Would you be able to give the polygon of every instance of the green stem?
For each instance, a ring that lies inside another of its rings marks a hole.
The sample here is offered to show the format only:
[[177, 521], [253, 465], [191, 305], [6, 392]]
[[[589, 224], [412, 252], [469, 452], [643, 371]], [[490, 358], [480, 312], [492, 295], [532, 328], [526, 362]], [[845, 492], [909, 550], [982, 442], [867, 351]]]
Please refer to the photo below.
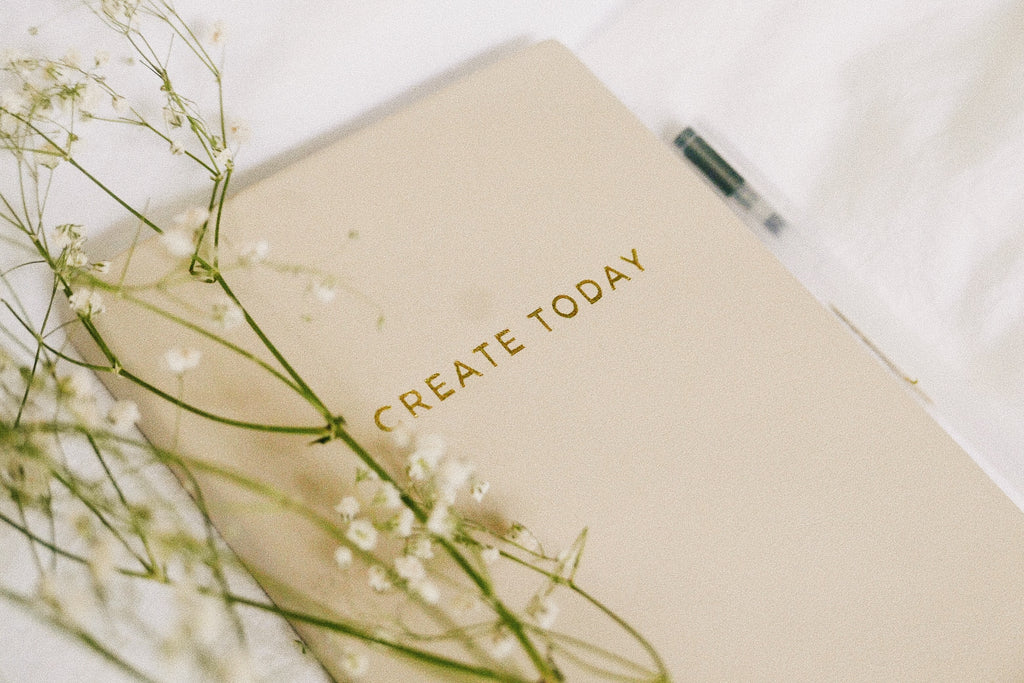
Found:
[[[557, 675], [530, 639], [521, 621], [509, 610], [495, 593], [490, 583], [448, 539], [443, 537], [435, 537], [447, 553], [478, 588], [504, 624], [513, 634], [545, 681], [557, 681]], [[339, 427], [336, 434], [361, 460], [384, 480], [394, 484], [394, 480], [356, 440], [345, 430]], [[403, 500], [413, 511], [421, 522], [427, 521], [427, 513], [413, 500], [404, 493]]]
[[510, 675], [484, 667], [479, 667], [389, 640], [373, 633], [359, 629], [344, 623], [279, 607], [273, 604], [261, 602], [233, 594], [228, 594], [223, 597], [228, 601], [276, 614], [290, 620], [307, 624], [344, 634], [363, 641], [381, 646], [420, 662], [442, 667], [452, 672], [471, 675], [484, 679], [514, 683], [534, 683], [533, 681]]
[[299, 388], [300, 392], [314, 408], [318, 410], [330, 423], [334, 422], [335, 418], [326, 406], [270, 340], [232, 290], [221, 273], [215, 271], [215, 280], [226, 294], [242, 312], [246, 322], [261, 341]]
[[40, 608], [30, 599], [0, 586], [0, 597], [21, 607], [37, 618], [47, 622], [58, 629], [77, 639], [108, 662], [137, 680], [149, 683], [155, 683], [155, 679], [151, 678], [122, 658], [112, 650], [101, 643], [91, 634], [82, 628], [56, 616], [42, 615]]
[[574, 580], [567, 579], [557, 574], [543, 569], [521, 559], [510, 553], [501, 550], [501, 556], [545, 576], [554, 583], [565, 586], [582, 597], [602, 612], [638, 642], [651, 658], [658, 671], [659, 675], [668, 681], [668, 672], [662, 660], [656, 650], [638, 631], [599, 600], [578, 586]]

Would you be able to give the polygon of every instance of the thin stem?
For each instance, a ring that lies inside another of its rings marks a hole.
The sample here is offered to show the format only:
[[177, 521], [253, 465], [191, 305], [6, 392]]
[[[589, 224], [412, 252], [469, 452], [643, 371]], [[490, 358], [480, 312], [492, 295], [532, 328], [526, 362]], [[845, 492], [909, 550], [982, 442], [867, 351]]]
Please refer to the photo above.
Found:
[[101, 643], [91, 634], [80, 627], [74, 625], [58, 616], [50, 616], [42, 614], [40, 609], [33, 600], [0, 586], [0, 596], [8, 601], [21, 607], [37, 618], [47, 622], [56, 628], [78, 639], [87, 647], [98, 654], [104, 659], [137, 680], [149, 683], [155, 683], [155, 679], [150, 677], [132, 665], [112, 650]]
[[501, 681], [512, 683], [536, 683], [530, 679], [525, 679], [483, 667], [476, 666], [392, 641], [373, 633], [356, 628], [344, 623], [279, 607], [273, 604], [261, 602], [233, 594], [228, 594], [224, 596], [228, 601], [276, 614], [290, 620], [320, 627], [356, 638], [368, 643], [379, 645], [423, 663], [444, 667], [449, 671], [476, 676], [483, 679]]

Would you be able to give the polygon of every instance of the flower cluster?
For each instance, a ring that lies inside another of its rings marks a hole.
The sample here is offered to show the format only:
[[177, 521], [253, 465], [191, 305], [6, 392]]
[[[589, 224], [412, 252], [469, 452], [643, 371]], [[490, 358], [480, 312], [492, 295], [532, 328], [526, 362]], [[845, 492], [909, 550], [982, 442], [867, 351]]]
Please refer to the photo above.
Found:
[[[668, 680], [656, 654], [639, 635], [574, 584], [586, 532], [562, 554], [549, 555], [536, 535], [521, 524], [507, 523], [475, 467], [436, 436], [395, 431], [391, 453], [371, 453], [353, 437], [344, 421], [294, 368], [244, 303], [236, 271], [258, 266], [299, 279], [309, 298], [322, 305], [358, 289], [336, 274], [272, 261], [265, 240], [237, 247], [220, 230], [237, 149], [251, 131], [224, 115], [220, 63], [206, 49], [225, 40], [224, 26], [214, 23], [206, 41], [163, 0], [89, 0], [93, 14], [118, 34], [154, 83], [153, 102], [130, 102], [108, 79], [104, 52], [84, 60], [73, 51], [53, 60], [8, 51], [0, 59], [0, 149], [17, 177], [16, 197], [0, 184], [0, 238], [22, 250], [24, 262], [0, 266], [0, 336], [15, 351], [0, 353], [0, 527], [21, 538], [37, 575], [34, 585], [8, 587], [0, 570], [0, 598], [18, 603], [80, 641], [133, 678], [152, 679], [123, 649], [124, 637], [152, 639], [159, 657], [187, 679], [245, 681], [251, 676], [241, 607], [339, 634], [330, 673], [353, 680], [371, 671], [371, 657], [392, 655], [436, 667], [437, 673], [515, 681], [561, 681], [566, 661], [614, 680]], [[142, 416], [134, 402], [110, 398], [93, 379], [93, 371], [103, 373], [112, 383], [221, 426], [302, 440], [314, 449], [334, 448], [360, 465], [332, 511], [318, 509], [236, 471], [178, 451], [176, 437], [169, 444], [149, 443], [134, 431]], [[327, 568], [354, 605], [336, 612], [277, 606], [252, 586], [215, 532], [204, 498], [208, 481], [233, 487], [316, 523], [332, 539]], [[98, 180], [81, 154], [80, 138], [88, 129], [108, 125], [130, 128], [208, 183], [206, 194], [170, 222], [155, 218]], [[141, 233], [154, 233], [167, 254], [166, 272], [128, 278], [131, 258], [107, 279], [110, 263], [90, 259], [84, 225], [47, 216], [47, 197], [65, 173], [85, 180], [115, 201]], [[191, 333], [232, 354], [309, 409], [301, 424], [255, 423], [191, 402], [185, 384], [208, 379], [201, 351], [188, 344]], [[162, 370], [126, 366], [103, 331], [115, 308], [134, 306], [180, 325], [188, 333], [167, 340]], [[571, 607], [562, 597], [599, 609], [649, 653], [653, 668], [554, 629]], [[169, 55], [173, 48], [196, 62], [216, 87], [214, 116], [203, 117], [204, 106], [178, 89]], [[156, 627], [137, 614], [139, 596], [167, 592], [177, 616]], [[32, 272], [51, 287], [41, 312], [24, 305], [16, 279]], [[71, 354], [64, 333], [72, 325], [91, 351], [90, 364]], [[178, 297], [181, 283], [209, 288], [207, 296]], [[509, 568], [519, 571], [525, 590], [505, 590]], [[169, 376], [177, 381], [178, 393], [158, 388]], [[60, 316], [54, 310], [64, 298], [73, 316]]]

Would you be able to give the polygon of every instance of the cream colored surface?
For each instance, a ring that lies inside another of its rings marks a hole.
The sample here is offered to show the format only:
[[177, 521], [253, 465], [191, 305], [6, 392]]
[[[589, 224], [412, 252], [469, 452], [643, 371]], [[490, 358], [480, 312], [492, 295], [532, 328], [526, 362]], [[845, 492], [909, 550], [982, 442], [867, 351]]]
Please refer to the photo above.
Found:
[[[266, 237], [278, 262], [312, 264], [353, 287], [324, 310], [303, 295], [304, 279], [263, 270], [228, 277], [254, 316], [318, 393], [347, 419], [353, 434], [374, 448], [384, 441], [372, 420], [376, 407], [391, 404], [386, 420], [401, 415], [400, 394], [416, 389], [433, 408], [405, 421], [421, 432], [440, 432], [494, 484], [488, 513], [527, 524], [550, 546], [568, 545], [585, 525], [590, 531], [579, 581], [652, 639], [677, 679], [1004, 679], [1024, 676], [1019, 654], [1024, 623], [1024, 518], [856, 340], [796, 283], [675, 155], [641, 126], [563, 48], [549, 42], [482, 71], [238, 194], [226, 215], [226, 233], [234, 245]], [[378, 608], [361, 584], [356, 591], [332, 562], [334, 542], [306, 525], [259, 507], [230, 487], [206, 482], [218, 527], [281, 603], [320, 603], [326, 613]], [[306, 447], [308, 440], [228, 431], [184, 415], [179, 439], [183, 450], [266, 479], [328, 513], [350, 484], [352, 460], [341, 445]], [[266, 379], [206, 346], [203, 369], [218, 379], [204, 388], [185, 380], [186, 395], [205, 407], [243, 419], [316, 425], [319, 417]], [[202, 345], [153, 317], [112, 305], [102, 322], [125, 366], [172, 391], [176, 381], [156, 362], [169, 345]], [[137, 394], [151, 439], [169, 443], [175, 413]], [[598, 637], [608, 629], [567, 608], [559, 627]], [[304, 632], [329, 670], [335, 670], [338, 640]], [[581, 308], [566, 319], [550, 311], [556, 295], [574, 295]], [[149, 243], [133, 265], [135, 273], [158, 267], [159, 247]], [[585, 278], [602, 284], [602, 298], [589, 305], [574, 289]], [[423, 381], [435, 373], [455, 393], [440, 403]], [[507, 328], [523, 349], [510, 357], [493, 337]], [[372, 680], [408, 679], [376, 658]], [[455, 359], [480, 371], [459, 387]], [[531, 580], [511, 589], [521, 604], [538, 585]], [[608, 287], [605, 265], [629, 276]], [[485, 341], [497, 367], [472, 351]], [[298, 599], [279, 589], [285, 581], [306, 596]], [[550, 331], [528, 315], [540, 306]], [[213, 296], [195, 284], [189, 299]], [[643, 271], [623, 260], [635, 251]], [[255, 349], [255, 340], [239, 333], [238, 342]]]

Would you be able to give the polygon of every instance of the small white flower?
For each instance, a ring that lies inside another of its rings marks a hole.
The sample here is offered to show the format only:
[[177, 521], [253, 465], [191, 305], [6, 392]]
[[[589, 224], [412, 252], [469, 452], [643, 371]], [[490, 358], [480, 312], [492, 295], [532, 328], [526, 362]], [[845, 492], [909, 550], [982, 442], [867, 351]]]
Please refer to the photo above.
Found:
[[328, 304], [336, 298], [337, 291], [335, 286], [333, 284], [326, 282], [318, 282], [313, 285], [312, 290], [314, 296], [321, 304]]
[[212, 305], [211, 317], [213, 322], [222, 330], [227, 331], [236, 328], [244, 322], [244, 313], [241, 308], [225, 295], [216, 300]]
[[163, 114], [165, 122], [169, 127], [174, 128], [180, 127], [183, 122], [183, 117], [180, 111], [170, 105], [168, 105], [163, 108]]
[[51, 170], [55, 169], [66, 156], [65, 152], [55, 145], [47, 141], [35, 155], [41, 165]]
[[453, 530], [453, 520], [448, 510], [448, 506], [442, 502], [438, 502], [431, 511], [427, 521], [427, 529], [433, 534], [444, 537], [449, 537]]
[[111, 265], [110, 261], [105, 260], [97, 262], [92, 265], [92, 269], [95, 273], [100, 274], [105, 274], [109, 272]]
[[500, 557], [500, 552], [498, 548], [492, 547], [487, 547], [481, 551], [481, 558], [486, 565], [493, 565]]
[[412, 510], [408, 508], [404, 508], [395, 516], [394, 525], [395, 534], [401, 538], [406, 538], [412, 535], [415, 520], [415, 516]]
[[426, 536], [419, 536], [409, 546], [407, 553], [424, 560], [434, 558], [433, 546], [430, 538]]
[[172, 155], [183, 155], [185, 151], [184, 145], [180, 141], [172, 139], [169, 145], [169, 149]]
[[118, 400], [108, 409], [107, 420], [110, 422], [113, 429], [118, 432], [123, 432], [131, 429], [140, 418], [140, 413], [138, 407], [133, 401], [127, 400]]
[[508, 541], [521, 547], [530, 552], [537, 552], [541, 546], [536, 538], [527, 528], [518, 523], [514, 523], [506, 536]]
[[376, 505], [380, 505], [386, 509], [397, 509], [403, 506], [399, 490], [390, 482], [383, 482], [374, 497], [372, 502]]
[[415, 583], [413, 589], [420, 597], [425, 602], [429, 604], [437, 604], [440, 599], [440, 591], [436, 584], [428, 580], [422, 580]]
[[4, 109], [12, 113], [21, 114], [26, 112], [30, 109], [31, 105], [30, 99], [23, 90], [7, 89], [0, 93], [0, 108]]
[[350, 566], [353, 560], [353, 554], [350, 548], [346, 546], [339, 546], [334, 553], [334, 557], [335, 561], [340, 568], [344, 569]]
[[227, 32], [225, 24], [221, 19], [213, 23], [208, 38], [210, 44], [217, 46], [223, 45], [226, 41], [227, 37]]
[[99, 51], [95, 53], [93, 63], [96, 68], [101, 68], [107, 65], [110, 60], [110, 56], [109, 52], [105, 51]]
[[60, 379], [60, 388], [66, 393], [71, 396], [79, 398], [95, 398], [91, 376], [85, 369], [76, 367], [67, 375]]
[[426, 572], [423, 563], [419, 558], [409, 555], [404, 555], [395, 558], [394, 562], [396, 574], [400, 577], [412, 583], [419, 581], [426, 577]]
[[379, 475], [373, 470], [362, 465], [358, 465], [356, 469], [356, 482], [360, 483], [364, 481], [375, 481], [379, 479]]
[[175, 347], [168, 350], [164, 355], [164, 360], [165, 364], [170, 371], [177, 375], [182, 375], [186, 372], [197, 367], [201, 359], [201, 352], [195, 349], [183, 349], [179, 347]]
[[115, 113], [119, 115], [125, 115], [129, 110], [129, 105], [127, 100], [121, 96], [113, 95], [111, 98], [111, 106]]
[[367, 551], [371, 551], [376, 546], [378, 538], [378, 532], [368, 520], [362, 519], [357, 519], [352, 521], [346, 533], [346, 538], [362, 550]]
[[353, 520], [360, 510], [360, 505], [358, 500], [353, 496], [346, 496], [335, 506], [334, 510], [339, 513], [345, 522]]
[[490, 488], [490, 483], [486, 481], [479, 481], [474, 483], [471, 490], [471, 495], [477, 502], [481, 502], [488, 492]]
[[400, 421], [387, 436], [390, 442], [390, 447], [395, 450], [401, 452], [408, 448], [412, 441], [412, 432], [404, 421]]
[[503, 628], [499, 628], [494, 631], [489, 638], [486, 644], [488, 650], [493, 657], [497, 659], [503, 659], [511, 655], [516, 645], [516, 641], [513, 635]]
[[75, 312], [87, 317], [98, 315], [105, 311], [105, 306], [101, 295], [92, 289], [84, 287], [70, 294], [69, 303], [71, 307]]
[[213, 159], [215, 165], [219, 168], [227, 168], [233, 166], [233, 155], [230, 149], [224, 148], [214, 154]]
[[164, 232], [160, 237], [161, 243], [169, 254], [177, 258], [182, 258], [190, 256], [195, 249], [194, 234], [194, 230], [173, 229]]
[[527, 613], [542, 629], [550, 629], [554, 624], [559, 612], [558, 605], [548, 596], [543, 596], [537, 595], [532, 599], [530, 604], [527, 609]]
[[469, 480], [473, 472], [472, 466], [462, 461], [447, 456], [441, 462], [436, 475], [436, 484], [440, 497], [449, 503], [454, 503], [460, 490]]
[[368, 573], [368, 585], [375, 591], [380, 592], [384, 592], [390, 589], [392, 585], [386, 569], [379, 565], [374, 565], [369, 568]]
[[78, 50], [73, 47], [66, 52], [64, 56], [60, 61], [64, 64], [75, 68], [79, 68], [81, 64], [81, 56]]
[[361, 677], [365, 675], [369, 669], [369, 662], [367, 657], [363, 654], [355, 652], [351, 650], [344, 650], [341, 656], [340, 663], [340, 668], [348, 677], [355, 678]]
[[244, 144], [249, 141], [251, 134], [251, 130], [247, 123], [240, 119], [233, 119], [228, 124], [228, 133], [235, 142], [239, 144]]
[[210, 213], [205, 207], [193, 207], [175, 216], [173, 220], [177, 227], [188, 230], [200, 228], [210, 219]]
[[239, 255], [239, 260], [242, 265], [254, 265], [260, 263], [265, 260], [269, 252], [269, 243], [265, 240], [260, 240], [244, 246]]
[[421, 481], [426, 479], [430, 476], [447, 449], [447, 445], [441, 436], [435, 435], [428, 435], [419, 438], [412, 454], [408, 457], [407, 466], [407, 475], [415, 481]]
[[84, 268], [88, 263], [88, 258], [84, 251], [77, 249], [69, 249], [66, 254], [65, 261], [66, 265], [71, 268]]

